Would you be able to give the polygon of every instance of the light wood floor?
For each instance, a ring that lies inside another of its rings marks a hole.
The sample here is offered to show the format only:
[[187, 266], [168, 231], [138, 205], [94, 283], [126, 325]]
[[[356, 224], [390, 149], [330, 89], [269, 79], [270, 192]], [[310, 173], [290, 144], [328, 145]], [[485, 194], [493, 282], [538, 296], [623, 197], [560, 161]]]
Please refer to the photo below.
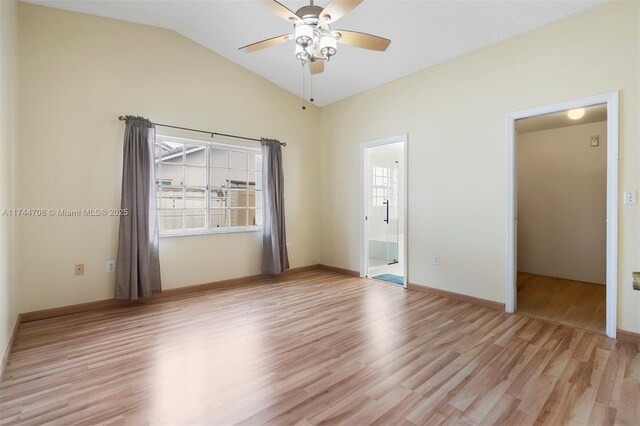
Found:
[[563, 324], [605, 334], [606, 316], [606, 286], [524, 273], [518, 273], [517, 311], [521, 314], [556, 322]]
[[0, 388], [0, 423], [7, 424], [216, 424], [408, 424], [640, 424], [640, 348], [636, 344], [609, 339], [602, 335], [519, 315], [511, 315], [392, 285], [320, 271], [310, 271], [279, 280], [267, 280], [257, 285], [211, 291], [195, 296], [108, 309], [22, 324]]

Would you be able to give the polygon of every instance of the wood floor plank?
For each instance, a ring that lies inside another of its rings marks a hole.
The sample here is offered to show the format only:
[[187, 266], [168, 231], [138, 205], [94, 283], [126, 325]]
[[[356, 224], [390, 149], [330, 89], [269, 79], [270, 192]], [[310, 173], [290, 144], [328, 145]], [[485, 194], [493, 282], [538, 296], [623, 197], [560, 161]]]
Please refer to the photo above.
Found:
[[[347, 425], [494, 424], [640, 424], [640, 348], [637, 344], [612, 340], [585, 327], [574, 328], [520, 315], [510, 315], [437, 295], [405, 290], [399, 286], [345, 276], [334, 272], [312, 270], [277, 278], [266, 278], [254, 284], [215, 289], [134, 305], [119, 306], [21, 324], [0, 387], [0, 425], [76, 424], [131, 425], [158, 424], [267, 424], [288, 425], [343, 424]], [[560, 314], [595, 324], [584, 311], [573, 310]], [[561, 291], [577, 296], [569, 287]]]
[[518, 313], [562, 324], [598, 332], [604, 334], [606, 322], [606, 286], [602, 285], [518, 272], [517, 295]]

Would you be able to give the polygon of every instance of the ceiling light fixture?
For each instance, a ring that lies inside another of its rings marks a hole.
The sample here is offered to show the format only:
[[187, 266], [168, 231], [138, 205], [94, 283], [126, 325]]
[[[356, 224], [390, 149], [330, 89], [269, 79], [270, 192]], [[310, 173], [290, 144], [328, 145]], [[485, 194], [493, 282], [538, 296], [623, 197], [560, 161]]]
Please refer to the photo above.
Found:
[[333, 35], [325, 34], [321, 37], [319, 46], [321, 55], [327, 58], [327, 60], [337, 53], [337, 38]]
[[309, 61], [310, 60], [310, 56], [306, 49], [300, 45], [296, 45], [296, 57], [301, 63], [305, 63]]
[[[339, 33], [331, 33], [329, 23], [323, 19], [319, 19], [316, 14], [303, 17], [300, 23], [295, 24], [294, 36], [296, 44], [296, 57], [303, 66], [311, 62], [320, 61], [327, 61], [337, 53], [337, 41], [339, 37]], [[311, 8], [316, 6], [308, 6]]]
[[305, 23], [302, 23], [295, 26], [295, 40], [297, 45], [305, 48], [309, 46], [316, 41], [314, 39], [315, 37], [314, 30], [313, 26]]
[[585, 108], [579, 108], [575, 109], [569, 110], [567, 114], [569, 118], [573, 120], [577, 120], [581, 118], [585, 115]]

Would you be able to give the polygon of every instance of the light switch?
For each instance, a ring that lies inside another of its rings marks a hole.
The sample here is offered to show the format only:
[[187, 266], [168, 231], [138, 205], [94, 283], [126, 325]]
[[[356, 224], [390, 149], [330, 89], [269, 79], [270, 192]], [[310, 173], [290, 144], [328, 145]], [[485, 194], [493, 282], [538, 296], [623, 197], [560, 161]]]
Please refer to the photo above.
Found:
[[624, 191], [624, 204], [637, 204], [637, 191]]

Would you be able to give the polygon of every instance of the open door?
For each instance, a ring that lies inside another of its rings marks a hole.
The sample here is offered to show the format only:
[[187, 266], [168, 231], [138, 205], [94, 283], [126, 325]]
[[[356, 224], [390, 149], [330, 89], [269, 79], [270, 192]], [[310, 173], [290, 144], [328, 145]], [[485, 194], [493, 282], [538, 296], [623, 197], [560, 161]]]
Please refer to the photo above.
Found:
[[406, 243], [405, 239], [406, 209], [405, 185], [406, 181], [406, 139], [403, 137], [363, 144], [361, 161], [362, 185], [361, 191], [362, 211], [361, 229], [363, 238], [361, 245], [361, 276], [375, 279], [406, 287]]

